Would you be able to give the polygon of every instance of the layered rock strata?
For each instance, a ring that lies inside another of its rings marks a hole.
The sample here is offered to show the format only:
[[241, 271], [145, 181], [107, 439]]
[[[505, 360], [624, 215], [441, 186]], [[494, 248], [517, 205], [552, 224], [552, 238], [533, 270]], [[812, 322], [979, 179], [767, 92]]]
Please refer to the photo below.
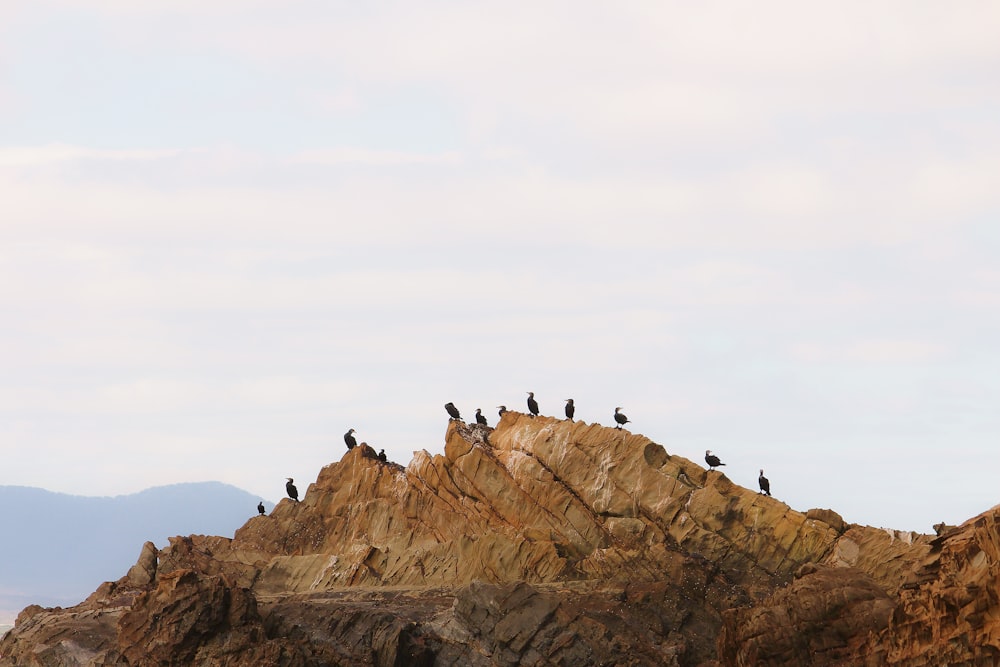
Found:
[[[231, 538], [205, 536], [174, 537], [162, 551], [147, 544], [136, 566], [118, 582], [107, 584], [77, 608], [27, 611], [0, 645], [0, 664], [142, 665], [147, 664], [257, 665], [392, 664], [581, 664], [589, 661], [640, 665], [777, 664], [791, 656], [801, 664], [830, 664], [868, 654], [901, 661], [914, 636], [944, 636], [979, 623], [976, 637], [991, 643], [993, 604], [985, 593], [957, 590], [976, 571], [984, 588], [998, 572], [988, 548], [952, 573], [949, 545], [967, 526], [938, 538], [850, 525], [830, 510], [795, 511], [780, 501], [743, 488], [637, 433], [508, 412], [495, 429], [452, 421], [447, 429], [443, 456], [419, 451], [407, 467], [378, 461], [370, 448], [360, 445], [321, 470], [299, 503], [284, 499], [269, 516], [254, 516]], [[942, 610], [932, 630], [912, 622], [923, 604]], [[963, 604], [962, 625], [947, 626], [948, 605]], [[779, 648], [808, 626], [808, 644]], [[992, 528], [983, 527], [976, 543], [987, 542]]]

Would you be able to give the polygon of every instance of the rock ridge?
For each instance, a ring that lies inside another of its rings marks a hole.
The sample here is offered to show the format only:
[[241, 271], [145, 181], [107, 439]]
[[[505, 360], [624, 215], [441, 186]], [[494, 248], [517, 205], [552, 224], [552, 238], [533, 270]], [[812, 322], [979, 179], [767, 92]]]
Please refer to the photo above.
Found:
[[[916, 638], [973, 635], [982, 643], [977, 656], [998, 645], [994, 618], [997, 568], [996, 509], [939, 537], [850, 525], [832, 510], [798, 511], [777, 499], [744, 488], [638, 433], [598, 425], [507, 412], [495, 428], [453, 421], [447, 427], [442, 455], [418, 451], [407, 466], [379, 461], [369, 446], [361, 444], [323, 468], [298, 503], [285, 499], [267, 516], [254, 516], [230, 538], [198, 535], [172, 538], [164, 550], [145, 544], [135, 567], [73, 609], [31, 610], [0, 644], [0, 665], [53, 664], [54, 655], [81, 665], [201, 664], [315, 665], [326, 664], [571, 664], [597, 660], [622, 664], [861, 664], [870, 657], [914, 665], [937, 644]], [[88, 640], [66, 640], [77, 630]]]

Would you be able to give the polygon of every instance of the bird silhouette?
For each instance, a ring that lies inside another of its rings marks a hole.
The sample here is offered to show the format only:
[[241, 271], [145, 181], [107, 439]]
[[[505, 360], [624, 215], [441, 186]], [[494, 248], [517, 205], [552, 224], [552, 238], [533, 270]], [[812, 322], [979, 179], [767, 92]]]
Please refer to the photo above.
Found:
[[539, 412], [539, 407], [537, 402], [534, 397], [534, 392], [528, 392], [527, 406], [532, 417], [538, 416]]
[[620, 412], [623, 409], [620, 407], [615, 407], [614, 419], [617, 424], [616, 428], [620, 430], [625, 423], [630, 423], [630, 421], [625, 414]]
[[769, 480], [765, 477], [763, 469], [760, 469], [758, 480], [759, 485], [761, 492], [767, 495], [767, 496], [771, 496]]

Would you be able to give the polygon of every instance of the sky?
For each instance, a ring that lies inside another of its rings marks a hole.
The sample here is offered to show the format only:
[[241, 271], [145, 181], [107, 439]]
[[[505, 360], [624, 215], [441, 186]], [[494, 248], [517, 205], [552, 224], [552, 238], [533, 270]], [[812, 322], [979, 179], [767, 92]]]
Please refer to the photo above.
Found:
[[162, 484], [219, 479], [276, 502], [290, 476], [302, 489], [343, 452], [346, 429], [404, 465], [420, 450], [442, 454], [449, 400], [469, 419], [478, 407], [495, 423], [498, 404], [524, 411], [527, 391], [534, 391], [544, 414], [561, 415], [565, 398], [575, 398], [578, 419], [611, 425], [614, 407], [622, 405], [633, 430], [698, 463], [709, 448], [726, 461], [726, 475], [751, 489], [764, 467], [775, 496], [797, 509], [834, 508], [850, 522], [928, 532], [936, 522], [958, 523], [1000, 502], [1000, 343], [1000, 6], [992, 2], [500, 2], [124, 1], [39, 0], [0, 7], [0, 482], [84, 495], [119, 495]]

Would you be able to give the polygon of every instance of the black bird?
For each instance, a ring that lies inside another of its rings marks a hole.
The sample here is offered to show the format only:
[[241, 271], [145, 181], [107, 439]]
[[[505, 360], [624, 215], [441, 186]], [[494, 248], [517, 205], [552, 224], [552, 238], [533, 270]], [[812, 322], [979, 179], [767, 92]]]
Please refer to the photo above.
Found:
[[758, 479], [759, 486], [762, 493], [764, 493], [768, 496], [771, 496], [769, 480], [765, 477], [763, 469], [760, 469], [760, 473]]
[[477, 408], [475, 412], [477, 424], [487, 425], [487, 421], [485, 416], [481, 414], [481, 409]]
[[461, 421], [461, 417], [459, 411], [452, 402], [448, 402], [444, 406], [450, 417], [450, 420], [456, 420]]
[[293, 483], [293, 478], [287, 478], [286, 487], [286, 491], [289, 497], [294, 501], [298, 502], [298, 493], [297, 489]]
[[259, 515], [264, 515], [266, 510], [264, 505], [263, 502], [259, 502], [257, 509], [259, 513]]
[[631, 422], [628, 419], [625, 414], [620, 412], [623, 409], [620, 407], [615, 408], [614, 420], [619, 424], [615, 427], [620, 430], [624, 424]]
[[539, 412], [539, 407], [537, 402], [534, 398], [534, 392], [528, 392], [527, 406], [532, 417], [538, 416]]
[[350, 450], [357, 446], [357, 442], [353, 434], [356, 430], [352, 428], [344, 434], [344, 440], [348, 450]]
[[378, 454], [378, 460], [382, 462], [387, 462], [387, 458], [384, 449], [380, 449], [379, 453]]
[[575, 410], [574, 399], [566, 399], [565, 413], [568, 420], [573, 421]]
[[502, 405], [501, 406], [497, 406], [499, 409], [498, 415], [502, 418], [507, 411], [507, 410], [506, 406]]
[[715, 455], [711, 454], [711, 450], [706, 450], [705, 456], [705, 460], [708, 465], [710, 470], [716, 467], [726, 465]]

